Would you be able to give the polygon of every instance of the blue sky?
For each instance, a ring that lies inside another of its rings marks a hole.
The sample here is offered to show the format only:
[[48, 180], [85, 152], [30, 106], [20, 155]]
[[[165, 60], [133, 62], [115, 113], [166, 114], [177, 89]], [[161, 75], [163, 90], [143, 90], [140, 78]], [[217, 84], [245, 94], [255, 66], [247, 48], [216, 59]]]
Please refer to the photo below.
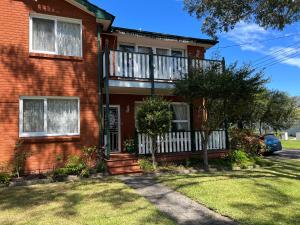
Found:
[[[254, 24], [247, 24], [242, 22], [232, 31], [228, 33], [223, 33], [219, 35], [219, 39], [220, 43], [206, 53], [206, 58], [211, 58], [215, 54], [222, 55], [225, 59], [227, 64], [236, 61], [240, 64], [252, 62], [255, 67], [260, 68], [267, 66], [265, 73], [270, 79], [269, 88], [282, 90], [287, 92], [291, 95], [300, 95], [300, 34], [299, 23], [286, 27], [284, 31], [269, 30], [265, 30]], [[113, 25], [130, 28], [141, 29], [147, 31], [151, 31], [203, 38], [208, 37], [201, 33], [201, 22], [196, 19], [183, 10], [183, 4], [181, 0], [89, 0], [117, 17]], [[228, 47], [233, 45], [240, 45], [242, 46]], [[273, 63], [277, 63], [271, 66], [269, 66]], [[280, 63], [276, 62], [283, 61]]]

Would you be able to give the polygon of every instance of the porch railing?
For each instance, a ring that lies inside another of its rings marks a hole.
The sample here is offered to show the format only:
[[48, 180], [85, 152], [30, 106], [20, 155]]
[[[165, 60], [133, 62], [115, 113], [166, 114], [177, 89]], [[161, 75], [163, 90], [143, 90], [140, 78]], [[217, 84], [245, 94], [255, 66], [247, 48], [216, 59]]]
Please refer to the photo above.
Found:
[[182, 79], [184, 75], [188, 73], [189, 66], [196, 68], [202, 68], [204, 69], [210, 66], [214, 63], [222, 64], [221, 61], [211, 60], [204, 60], [192, 58], [185, 57], [165, 56], [166, 55], [149, 54], [134, 52], [127, 52], [116, 50], [109, 50], [109, 71], [110, 77], [116, 78], [137, 79], [146, 79], [146, 80], [151, 78], [151, 73], [153, 73], [154, 79], [157, 80], [170, 81], [175, 80]]
[[[166, 136], [157, 139], [158, 148], [157, 153], [178, 153], [182, 152], [201, 151], [202, 149], [202, 144], [201, 135], [200, 131], [195, 131], [194, 140], [195, 145], [195, 149], [192, 149], [192, 136], [190, 131], [183, 131], [181, 132], [171, 132], [164, 135]], [[226, 139], [224, 130], [220, 130], [218, 131], [214, 131], [209, 138], [209, 141], [207, 145], [208, 150], [222, 150], [226, 149]], [[143, 155], [151, 154], [152, 150], [152, 145], [151, 138], [144, 134], [139, 133], [137, 139], [137, 145], [138, 154]]]

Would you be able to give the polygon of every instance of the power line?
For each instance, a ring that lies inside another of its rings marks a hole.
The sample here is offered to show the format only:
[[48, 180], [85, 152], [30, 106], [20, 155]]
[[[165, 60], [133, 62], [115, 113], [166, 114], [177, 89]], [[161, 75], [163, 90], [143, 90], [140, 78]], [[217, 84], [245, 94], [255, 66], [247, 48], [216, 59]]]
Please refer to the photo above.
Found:
[[[300, 34], [298, 33], [294, 33], [294, 34], [282, 36], [274, 38], [267, 39], [259, 41], [260, 42], [264, 42], [274, 40], [286, 38]], [[249, 42], [247, 44], [247, 42], [245, 43], [232, 45], [224, 46], [220, 46], [218, 47], [223, 49], [226, 48], [235, 47], [247, 45], [257, 43], [257, 41], [253, 42]]]
[[[270, 57], [271, 57], [271, 58], [278, 55], [277, 53], [279, 53], [279, 55], [285, 53], [287, 53], [294, 50], [295, 49], [288, 50], [284, 52], [280, 52], [282, 51], [282, 48], [277, 50], [273, 52], [272, 51], [272, 55], [267, 55], [263, 57], [261, 57], [251, 62], [253, 63], [253, 62], [261, 61], [261, 60], [265, 61], [269, 61], [270, 60], [262, 60]], [[300, 41], [296, 41], [298, 42], [295, 42], [287, 46], [284, 47], [286, 48], [291, 47], [293, 47], [291, 46], [296, 47], [294, 46], [300, 43]], [[256, 64], [260, 64], [260, 62], [259, 63], [255, 63], [254, 65]]]
[[[269, 58], [257, 63], [254, 63], [254, 66], [257, 66], [261, 64], [268, 63], [268, 61], [277, 60], [277, 59], [282, 57], [286, 57], [290, 55], [298, 52], [300, 50], [296, 50], [295, 48], [288, 50], [287, 50], [283, 52], [280, 52], [280, 54], [276, 54], [268, 56], [271, 58]], [[281, 51], [282, 51], [282, 49], [278, 50]], [[299, 47], [298, 45], [297, 47]]]
[[272, 66], [282, 62], [286, 61], [299, 55], [300, 55], [300, 52], [296, 52], [298, 53], [295, 53], [291, 55], [289, 55], [289, 58], [284, 58], [280, 60], [275, 61], [264, 65], [262, 66], [258, 66], [260, 67], [255, 68], [255, 70], [261, 69], [265, 69]]

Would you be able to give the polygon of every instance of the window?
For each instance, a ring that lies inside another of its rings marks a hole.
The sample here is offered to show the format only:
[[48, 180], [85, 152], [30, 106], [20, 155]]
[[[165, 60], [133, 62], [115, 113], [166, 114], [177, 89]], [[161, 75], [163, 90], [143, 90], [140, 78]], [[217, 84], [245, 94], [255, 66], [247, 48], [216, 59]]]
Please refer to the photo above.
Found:
[[162, 55], [166, 56], [169, 55], [169, 49], [157, 48], [156, 49], [156, 54], [158, 55]]
[[79, 98], [67, 97], [58, 98], [56, 97], [22, 97], [20, 100], [20, 137], [35, 136], [47, 136], [70, 135], [79, 135], [80, 125], [80, 119]]
[[135, 47], [130, 45], [120, 45], [119, 48], [119, 50], [127, 52], [134, 52], [135, 51]]
[[152, 52], [152, 48], [150, 47], [139, 46], [138, 48], [138, 52], [141, 53], [150, 54]]
[[189, 129], [189, 107], [187, 104], [183, 103], [172, 103], [171, 105], [171, 109], [173, 113], [172, 127], [172, 131], [188, 131]]
[[[177, 103], [173, 102], [175, 103], [171, 103], [171, 109], [170, 109], [173, 113], [172, 127], [171, 130], [174, 131], [189, 131], [190, 127], [190, 124], [189, 105], [185, 103]], [[135, 126], [137, 129], [137, 112], [142, 102], [135, 102]]]
[[171, 53], [172, 56], [177, 57], [183, 57], [183, 51], [181, 50], [172, 50]]
[[44, 15], [32, 15], [30, 21], [30, 51], [32, 52], [53, 54], [69, 56], [75, 56], [82, 57], [82, 22], [79, 20], [57, 17]]

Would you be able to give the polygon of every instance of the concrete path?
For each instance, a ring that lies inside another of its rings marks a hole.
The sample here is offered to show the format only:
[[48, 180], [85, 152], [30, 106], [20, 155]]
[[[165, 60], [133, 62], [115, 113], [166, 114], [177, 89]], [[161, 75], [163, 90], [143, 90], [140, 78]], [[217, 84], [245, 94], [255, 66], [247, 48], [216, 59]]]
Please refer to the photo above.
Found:
[[276, 152], [271, 156], [271, 157], [273, 156], [281, 158], [297, 159], [300, 159], [300, 150], [284, 150]]
[[183, 225], [227, 225], [238, 224], [228, 218], [220, 215], [177, 192], [157, 182], [152, 176], [148, 175], [136, 175], [134, 176], [121, 176], [120, 179], [129, 186], [135, 189], [138, 194], [144, 197], [154, 204], [160, 211], [165, 213], [175, 220], [178, 224]]

